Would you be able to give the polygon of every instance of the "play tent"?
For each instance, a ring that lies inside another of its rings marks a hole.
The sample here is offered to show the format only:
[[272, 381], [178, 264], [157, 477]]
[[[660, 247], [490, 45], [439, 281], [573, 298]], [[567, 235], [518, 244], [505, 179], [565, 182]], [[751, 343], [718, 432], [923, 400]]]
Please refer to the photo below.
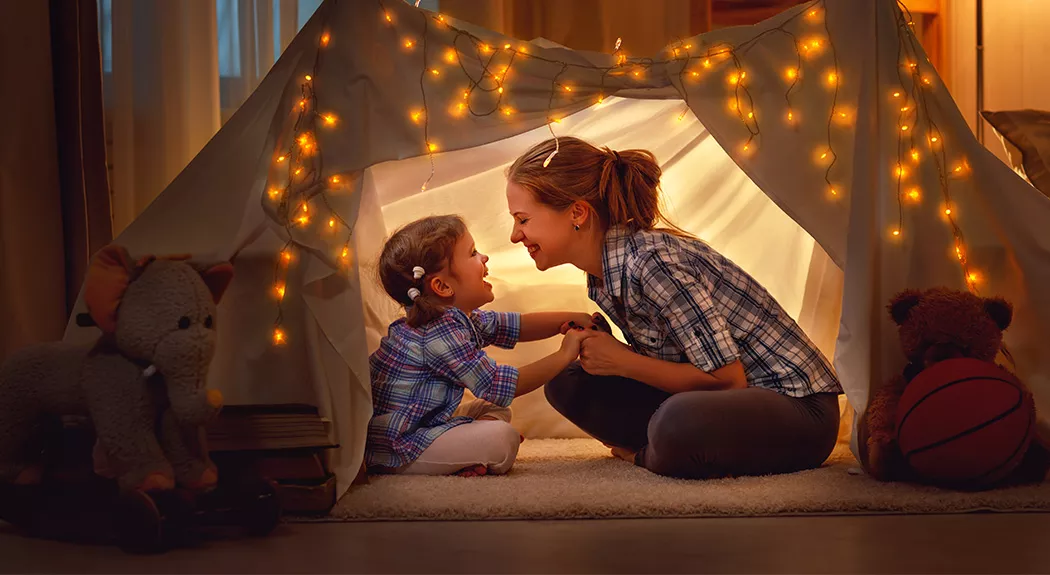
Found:
[[[136, 254], [192, 253], [197, 260], [232, 260], [237, 274], [219, 310], [219, 349], [209, 379], [231, 403], [308, 402], [332, 419], [340, 448], [333, 458], [342, 493], [360, 465], [371, 408], [367, 358], [398, 311], [377, 285], [370, 265], [389, 231], [423, 214], [455, 212], [465, 216], [479, 244], [489, 254], [499, 310], [596, 309], [586, 298], [583, 273], [568, 267], [537, 273], [523, 248], [509, 244], [511, 217], [505, 212], [503, 169], [530, 145], [551, 136], [577, 135], [602, 146], [652, 149], [666, 171], [663, 185], [671, 218], [727, 254], [762, 281], [832, 358], [850, 403], [862, 411], [871, 390], [903, 367], [894, 328], [884, 309], [890, 297], [901, 288], [943, 285], [1007, 297], [1016, 307], [1007, 342], [1019, 375], [1035, 389], [1041, 409], [1050, 409], [1050, 235], [1040, 228], [1050, 221], [1050, 202], [978, 144], [912, 33], [909, 15], [893, 1], [820, 0], [796, 7], [758, 25], [725, 29], [670, 43], [660, 54], [632, 54], [628, 42], [602, 55], [512, 39], [393, 0], [326, 0], [249, 99], [177, 178], [116, 240]], [[575, 434], [536, 393], [515, 402], [515, 419], [537, 435]], [[557, 346], [555, 339], [499, 353], [496, 359], [522, 365]], [[91, 338], [96, 332], [69, 323], [67, 340]]]

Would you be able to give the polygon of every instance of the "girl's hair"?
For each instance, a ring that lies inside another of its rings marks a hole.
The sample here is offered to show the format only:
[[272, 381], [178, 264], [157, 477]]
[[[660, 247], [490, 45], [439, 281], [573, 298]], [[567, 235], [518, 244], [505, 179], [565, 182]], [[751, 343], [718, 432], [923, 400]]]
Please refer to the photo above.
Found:
[[[407, 309], [407, 325], [418, 328], [441, 316], [448, 306], [426, 286], [427, 280], [450, 265], [456, 243], [466, 232], [466, 226], [460, 217], [453, 215], [424, 217], [400, 228], [391, 236], [384, 246], [379, 258], [378, 271], [381, 283], [389, 296]], [[417, 265], [425, 270], [422, 278], [414, 279], [413, 270]], [[410, 298], [409, 291], [413, 287], [421, 292], [414, 301]]]
[[558, 151], [546, 168], [542, 164], [556, 148], [555, 139], [549, 139], [534, 146], [516, 160], [507, 171], [508, 180], [530, 190], [541, 203], [558, 210], [565, 210], [576, 201], [587, 202], [596, 213], [603, 229], [621, 225], [632, 231], [657, 229], [657, 223], [664, 225], [663, 230], [679, 236], [693, 237], [668, 221], [659, 207], [659, 184], [662, 171], [651, 151], [638, 149], [614, 151], [607, 147], [600, 148], [574, 137], [559, 137], [557, 147]]

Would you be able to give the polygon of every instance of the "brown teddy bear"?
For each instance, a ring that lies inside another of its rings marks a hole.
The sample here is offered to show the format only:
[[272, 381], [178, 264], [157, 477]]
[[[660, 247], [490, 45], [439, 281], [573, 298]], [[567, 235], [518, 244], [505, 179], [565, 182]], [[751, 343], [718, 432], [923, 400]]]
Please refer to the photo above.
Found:
[[[907, 464], [897, 445], [896, 428], [897, 406], [905, 387], [916, 375], [934, 364], [948, 359], [966, 357], [994, 363], [1002, 342], [1002, 332], [1011, 324], [1013, 307], [1001, 297], [982, 298], [971, 293], [945, 288], [933, 288], [924, 291], [906, 290], [896, 295], [888, 306], [890, 315], [899, 328], [900, 344], [908, 363], [901, 375], [896, 376], [871, 396], [866, 410], [858, 423], [858, 447], [862, 466], [869, 475], [881, 481], [919, 481]], [[1050, 452], [1042, 442], [1035, 440], [1017, 469], [999, 485], [1038, 482], [1043, 480], [1050, 468]]]
[[39, 484], [42, 470], [28, 449], [36, 425], [49, 417], [88, 415], [97, 434], [100, 450], [123, 490], [166, 490], [178, 485], [193, 489], [205, 489], [216, 484], [217, 475], [204, 443], [204, 426], [217, 415], [222, 403], [221, 393], [205, 386], [216, 343], [215, 323], [216, 305], [233, 277], [229, 262], [199, 269], [181, 257], [132, 259], [123, 247], [112, 245], [104, 248], [94, 257], [84, 283], [84, 300], [90, 315], [86, 322], [102, 330], [97, 341], [85, 345], [57, 342], [28, 347], [12, 355], [0, 367], [0, 484]]

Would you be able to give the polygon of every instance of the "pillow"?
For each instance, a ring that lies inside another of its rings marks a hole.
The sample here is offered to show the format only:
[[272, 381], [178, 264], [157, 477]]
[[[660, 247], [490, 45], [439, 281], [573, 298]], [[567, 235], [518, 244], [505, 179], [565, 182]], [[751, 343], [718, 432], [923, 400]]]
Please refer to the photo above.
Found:
[[1003, 143], [1013, 168], [1046, 196], [1050, 197], [1050, 112], [1027, 109], [995, 112], [982, 111], [982, 115], [991, 125]]

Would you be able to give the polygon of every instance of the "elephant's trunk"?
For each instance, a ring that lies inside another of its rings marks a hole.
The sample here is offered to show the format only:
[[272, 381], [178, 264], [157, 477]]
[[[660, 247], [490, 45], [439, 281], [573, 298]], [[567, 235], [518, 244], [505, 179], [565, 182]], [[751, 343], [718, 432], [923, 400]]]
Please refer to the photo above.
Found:
[[180, 424], [187, 427], [206, 425], [217, 415], [222, 405], [222, 394], [216, 390], [205, 388], [204, 381], [195, 377], [191, 378], [176, 378], [166, 378], [167, 393], [173, 414]]

